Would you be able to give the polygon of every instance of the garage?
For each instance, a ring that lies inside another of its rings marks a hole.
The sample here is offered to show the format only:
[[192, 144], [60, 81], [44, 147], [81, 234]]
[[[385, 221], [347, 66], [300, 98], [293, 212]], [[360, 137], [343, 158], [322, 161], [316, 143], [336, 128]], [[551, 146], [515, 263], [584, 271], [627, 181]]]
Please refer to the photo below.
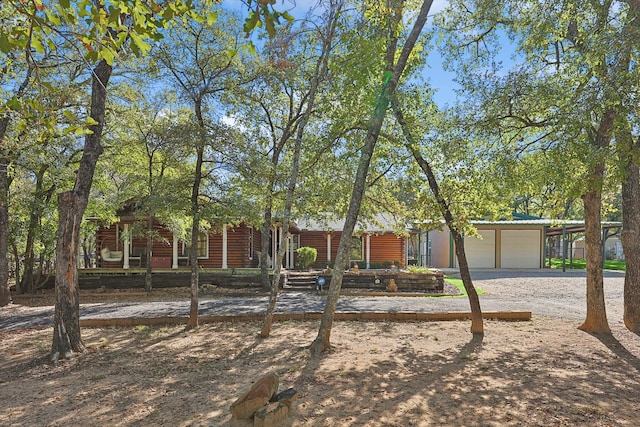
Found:
[[[470, 223], [476, 227], [481, 239], [469, 236], [465, 237], [465, 247], [469, 268], [539, 269], [544, 267], [547, 258], [558, 258], [567, 256], [563, 251], [563, 241], [568, 240], [570, 245], [573, 233], [584, 233], [585, 227], [584, 221], [576, 220], [550, 220], [513, 213], [513, 220], [475, 220]], [[453, 239], [446, 227], [442, 233], [429, 230], [430, 256], [430, 266], [440, 268], [460, 268], [452, 246]], [[603, 233], [610, 237], [615, 230], [621, 228], [621, 222], [602, 222]]]
[[470, 268], [495, 268], [495, 230], [478, 230], [478, 232], [482, 237], [482, 239], [473, 237], [465, 237], [464, 242], [466, 257]]
[[500, 235], [500, 259], [502, 268], [540, 268], [541, 240], [540, 230], [501, 230]]

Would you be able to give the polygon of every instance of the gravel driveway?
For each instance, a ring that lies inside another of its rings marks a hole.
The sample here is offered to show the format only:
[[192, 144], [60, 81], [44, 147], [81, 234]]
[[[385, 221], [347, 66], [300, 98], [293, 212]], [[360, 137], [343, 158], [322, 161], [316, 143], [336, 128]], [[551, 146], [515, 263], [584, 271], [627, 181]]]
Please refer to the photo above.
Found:
[[[567, 271], [543, 269], [530, 270], [476, 270], [472, 272], [475, 287], [486, 291], [480, 298], [482, 311], [530, 311], [536, 316], [545, 316], [582, 320], [586, 314], [586, 280], [584, 271]], [[411, 312], [430, 313], [470, 311], [467, 298], [379, 297], [342, 297], [339, 301], [337, 311], [342, 312]], [[81, 319], [137, 318], [173, 316], [188, 316], [189, 300], [162, 301], [86, 304], [81, 304]], [[28, 307], [12, 305], [0, 310], [0, 330], [20, 329], [31, 326], [52, 325], [53, 307]], [[200, 315], [257, 314], [263, 312], [267, 304], [267, 297], [242, 297], [244, 298], [200, 299]], [[297, 292], [287, 292], [280, 295], [276, 308], [277, 312], [299, 313], [308, 312], [322, 312], [324, 308], [324, 298], [313, 293]], [[609, 323], [622, 322], [624, 272], [608, 271], [604, 275], [605, 296]], [[459, 277], [458, 271], [446, 270], [448, 276]]]
[[[500, 310], [527, 310], [538, 316], [544, 316], [575, 319], [583, 320], [586, 315], [586, 272], [581, 270], [571, 270], [567, 271], [544, 269], [534, 270], [477, 270], [472, 272], [475, 286], [487, 292], [480, 297], [482, 309], [487, 311]], [[624, 271], [604, 271], [604, 288], [608, 319], [611, 323], [623, 320], [623, 301]], [[459, 277], [456, 272], [449, 275]]]

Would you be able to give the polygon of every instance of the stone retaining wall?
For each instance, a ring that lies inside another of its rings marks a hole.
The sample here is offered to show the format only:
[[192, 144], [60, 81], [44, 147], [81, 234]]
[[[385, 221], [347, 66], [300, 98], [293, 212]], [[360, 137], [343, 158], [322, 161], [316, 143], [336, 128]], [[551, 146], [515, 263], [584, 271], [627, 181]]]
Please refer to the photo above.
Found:
[[[342, 287], [346, 289], [355, 288], [383, 291], [389, 289], [390, 281], [394, 280], [399, 291], [443, 292], [444, 286], [444, 274], [440, 271], [429, 273], [412, 273], [401, 271], [377, 270], [362, 270], [358, 273], [346, 272], [343, 277]], [[98, 269], [79, 271], [79, 285], [81, 289], [129, 289], [144, 288], [145, 275], [143, 270], [113, 271], [103, 272]], [[238, 275], [232, 271], [204, 271], [199, 274], [199, 285], [213, 285], [234, 288], [261, 287], [261, 278], [259, 272], [254, 273], [244, 272]], [[161, 271], [153, 273], [153, 288], [184, 287], [190, 287], [190, 271]], [[327, 287], [330, 283], [331, 275], [320, 271], [309, 273], [317, 279], [323, 277]], [[51, 277], [46, 287], [50, 289], [54, 287], [55, 278]]]

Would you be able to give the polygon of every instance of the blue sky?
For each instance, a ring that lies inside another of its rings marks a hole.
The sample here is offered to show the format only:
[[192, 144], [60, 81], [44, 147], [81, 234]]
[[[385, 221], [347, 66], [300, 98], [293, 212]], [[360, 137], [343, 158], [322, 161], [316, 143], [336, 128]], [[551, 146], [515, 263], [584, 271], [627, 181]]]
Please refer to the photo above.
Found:
[[[443, 69], [441, 57], [435, 49], [428, 56], [429, 67], [425, 69], [424, 77], [432, 86], [435, 90], [434, 99], [441, 107], [448, 103], [451, 104], [455, 101], [455, 96], [454, 89], [458, 86], [453, 82], [454, 74]], [[318, 3], [318, 0], [278, 0], [275, 6], [277, 10], [288, 10], [291, 15], [298, 19], [304, 16], [309, 9]], [[223, 3], [225, 7], [237, 10], [242, 13], [246, 13], [246, 5], [240, 0], [229, 0]], [[448, 5], [449, 0], [434, 0], [430, 10], [430, 17], [440, 12]], [[427, 25], [431, 24], [428, 20]]]
[[[453, 81], [454, 74], [443, 69], [442, 64], [442, 59], [435, 48], [433, 51], [429, 53], [428, 59], [429, 67], [425, 69], [424, 77], [432, 86], [435, 90], [434, 98], [438, 105], [443, 106], [446, 104], [452, 104], [455, 100], [455, 94], [454, 89], [458, 87]], [[289, 12], [296, 18], [302, 16], [311, 7], [318, 2], [315, 0], [295, 0], [295, 7]], [[449, 0], [434, 0], [428, 15], [432, 16], [444, 10], [448, 5]], [[289, 0], [285, 0], [283, 4], [286, 5]], [[431, 25], [429, 20], [426, 25]], [[281, 4], [278, 1], [277, 5]]]

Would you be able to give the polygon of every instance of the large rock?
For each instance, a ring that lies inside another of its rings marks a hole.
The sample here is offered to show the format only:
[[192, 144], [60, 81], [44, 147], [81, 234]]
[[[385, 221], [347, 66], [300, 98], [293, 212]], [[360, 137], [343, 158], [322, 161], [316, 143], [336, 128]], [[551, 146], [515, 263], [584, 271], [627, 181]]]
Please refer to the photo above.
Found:
[[246, 392], [231, 405], [230, 409], [234, 418], [241, 419], [248, 419], [252, 417], [256, 411], [266, 405], [277, 392], [279, 384], [279, 377], [275, 374], [269, 374], [255, 382]]
[[264, 407], [261, 408], [254, 413], [254, 427], [276, 427], [282, 425], [288, 417], [288, 406], [281, 402], [273, 402]]
[[271, 399], [271, 402], [282, 402], [290, 409], [293, 402], [297, 399], [298, 395], [296, 388], [290, 388], [286, 390], [278, 393]]

